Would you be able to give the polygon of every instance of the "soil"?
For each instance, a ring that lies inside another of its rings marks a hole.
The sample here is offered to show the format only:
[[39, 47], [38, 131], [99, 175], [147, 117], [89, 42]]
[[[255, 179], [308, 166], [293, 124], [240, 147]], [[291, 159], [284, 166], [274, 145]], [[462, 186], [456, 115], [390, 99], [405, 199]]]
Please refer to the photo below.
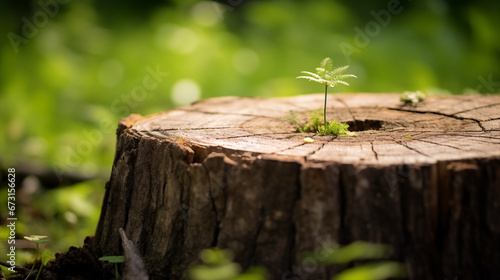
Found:
[[[115, 274], [115, 268], [113, 264], [97, 260], [103, 256], [102, 252], [94, 247], [92, 241], [93, 237], [86, 237], [83, 246], [78, 248], [73, 246], [65, 253], [57, 253], [55, 259], [51, 260], [43, 267], [38, 279], [41, 280], [111, 280], [116, 279]], [[38, 270], [41, 264], [39, 260], [35, 264], [35, 268], [27, 279], [28, 275], [33, 263], [29, 263], [17, 270], [18, 276], [9, 278], [9, 280], [34, 280], [37, 278]], [[165, 278], [153, 275], [149, 275], [149, 280], [167, 280]], [[118, 264], [118, 270], [120, 275], [119, 280], [123, 274], [122, 265]], [[4, 275], [0, 273], [0, 280], [5, 279]]]
[[[114, 266], [100, 261], [97, 259], [102, 256], [102, 253], [92, 247], [91, 237], [87, 237], [84, 242], [83, 246], [79, 248], [75, 247], [70, 247], [67, 253], [57, 253], [54, 259], [48, 262], [43, 268], [38, 279], [45, 280], [80, 280], [87, 279], [104, 280], [115, 279], [114, 273]], [[23, 270], [19, 271], [19, 276], [9, 279], [19, 280], [23, 280], [27, 277], [32, 266], [32, 262], [24, 266], [29, 269], [26, 271]], [[35, 280], [38, 273], [38, 269], [34, 269], [29, 278]], [[34, 268], [40, 268], [40, 261], [37, 261]]]

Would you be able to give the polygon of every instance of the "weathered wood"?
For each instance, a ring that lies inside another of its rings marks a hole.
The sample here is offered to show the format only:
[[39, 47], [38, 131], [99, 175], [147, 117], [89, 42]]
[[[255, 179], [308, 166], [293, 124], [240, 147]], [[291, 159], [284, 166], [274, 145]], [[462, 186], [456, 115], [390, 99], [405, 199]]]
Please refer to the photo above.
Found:
[[[304, 120], [312, 109], [322, 108], [323, 95], [311, 95], [277, 99], [227, 97], [206, 100], [190, 106], [146, 117], [132, 115], [119, 123], [116, 155], [110, 180], [107, 185], [100, 221], [96, 232], [95, 243], [107, 255], [119, 254], [121, 249], [118, 228], [124, 228], [137, 247], [151, 274], [167, 278], [181, 279], [189, 265], [197, 262], [200, 249], [215, 246], [232, 249], [242, 266], [263, 265], [268, 268], [273, 279], [329, 279], [337, 270], [316, 265], [322, 256], [304, 261], [299, 257], [303, 251], [312, 251], [330, 241], [345, 243], [361, 240], [390, 244], [394, 247], [394, 258], [406, 262], [410, 279], [493, 279], [499, 275], [500, 251], [500, 96], [459, 96], [431, 97], [416, 106], [403, 106], [396, 94], [358, 94], [354, 95], [332, 95], [329, 100], [328, 118], [350, 123], [358, 137], [337, 137], [295, 132], [297, 127], [285, 118], [291, 109]], [[314, 138], [315, 143], [303, 143], [306, 136]]]

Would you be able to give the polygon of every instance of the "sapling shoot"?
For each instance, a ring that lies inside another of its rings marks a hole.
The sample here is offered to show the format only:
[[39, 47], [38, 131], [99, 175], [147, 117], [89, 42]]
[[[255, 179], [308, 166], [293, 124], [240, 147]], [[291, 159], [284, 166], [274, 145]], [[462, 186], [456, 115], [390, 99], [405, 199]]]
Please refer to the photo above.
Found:
[[343, 79], [352, 77], [357, 78], [354, 74], [342, 74], [342, 72], [348, 69], [349, 65], [344, 66], [336, 68], [333, 67], [333, 63], [331, 58], [327, 57], [321, 62], [320, 67], [316, 68], [316, 73], [305, 71], [300, 72], [311, 76], [299, 76], [296, 78], [301, 78], [316, 82], [325, 85], [324, 115], [323, 113], [325, 130], [328, 126], [326, 114], [327, 95], [328, 87], [334, 87], [338, 84], [343, 84], [349, 86], [347, 82], [343, 81]]
[[125, 261], [125, 257], [122, 255], [118, 256], [104, 256], [99, 258], [98, 260], [101, 261], [107, 261], [111, 263], [114, 263], [115, 269], [115, 275], [116, 279], [119, 279], [118, 268], [118, 263], [124, 263]]
[[[49, 236], [35, 235], [32, 235], [28, 236], [24, 236], [23, 238], [30, 241], [35, 242], [37, 248], [36, 250], [35, 261], [26, 279], [28, 279], [32, 272], [34, 268], [40, 250], [39, 249], [39, 244], [48, 242], [51, 240], [47, 237]], [[40, 267], [39, 271], [36, 277], [37, 280], [43, 267], [43, 257], [42, 259], [42, 263]]]

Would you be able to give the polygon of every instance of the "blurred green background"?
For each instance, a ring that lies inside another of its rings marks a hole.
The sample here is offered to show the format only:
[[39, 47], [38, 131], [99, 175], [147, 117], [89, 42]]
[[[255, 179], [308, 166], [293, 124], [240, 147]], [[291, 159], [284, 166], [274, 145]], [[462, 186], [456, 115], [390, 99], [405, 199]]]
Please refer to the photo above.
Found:
[[[313, 70], [325, 56], [333, 57], [335, 66], [350, 64], [349, 72], [358, 76], [349, 87], [337, 87], [331, 92], [399, 92], [407, 90], [421, 90], [433, 94], [453, 94], [498, 92], [500, 88], [500, 40], [498, 34], [500, 1], [385, 0], [359, 1], [270, 1], [232, 0], [223, 2], [175, 0], [133, 1], [52, 0], [18, 1], [11, 0], [0, 3], [0, 131], [0, 164], [2, 168], [1, 223], [7, 222], [5, 170], [10, 167], [18, 168], [18, 237], [33, 234], [48, 234], [52, 241], [45, 246], [53, 251], [65, 251], [71, 245], [81, 245], [85, 236], [93, 233], [98, 219], [105, 183], [111, 168], [114, 152], [116, 123], [122, 118], [132, 113], [145, 115], [188, 104], [198, 99], [230, 95], [276, 97], [319, 92], [323, 89], [316, 84], [294, 79], [303, 70]], [[1, 226], [0, 239], [8, 237], [7, 227]], [[58, 187], [60, 180], [71, 186]], [[93, 180], [73, 184], [87, 177]], [[0, 246], [2, 256], [6, 247]]]

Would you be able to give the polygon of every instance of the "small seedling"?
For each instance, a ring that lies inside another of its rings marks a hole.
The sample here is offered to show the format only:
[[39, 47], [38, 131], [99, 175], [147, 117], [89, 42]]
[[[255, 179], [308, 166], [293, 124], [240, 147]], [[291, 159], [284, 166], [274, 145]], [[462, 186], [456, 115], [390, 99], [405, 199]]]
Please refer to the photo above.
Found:
[[334, 87], [338, 84], [350, 85], [346, 82], [342, 80], [349, 77], [358, 78], [352, 74], [340, 74], [349, 68], [349, 65], [344, 66], [336, 68], [333, 67], [333, 63], [331, 58], [327, 57], [321, 62], [320, 67], [316, 68], [316, 73], [305, 71], [300, 72], [311, 76], [299, 76], [296, 78], [302, 78], [311, 81], [317, 82], [324, 85], [325, 87], [324, 113], [323, 114], [325, 127], [328, 127], [326, 117], [326, 113], [327, 95], [328, 87]]
[[97, 260], [102, 261], [107, 261], [111, 263], [114, 263], [115, 269], [115, 274], [117, 280], [119, 278], [118, 269], [118, 263], [124, 263], [125, 259], [124, 256], [104, 256], [100, 258]]
[[404, 102], [404, 104], [408, 104], [415, 105], [424, 100], [426, 96], [425, 94], [419, 91], [413, 92], [406, 91], [400, 95], [400, 101]]
[[[34, 262], [32, 267], [28, 275], [25, 279], [28, 279], [32, 272], [34, 268], [40, 250], [39, 249], [39, 244], [48, 242], [51, 240], [47, 237], [49, 236], [35, 235], [32, 235], [28, 236], [24, 236], [23, 238], [30, 241], [35, 242], [36, 246], [37, 246], [35, 258], [35, 262]], [[40, 268], [36, 277], [36, 279], [38, 279], [42, 270], [43, 266], [43, 259], [42, 259]]]

